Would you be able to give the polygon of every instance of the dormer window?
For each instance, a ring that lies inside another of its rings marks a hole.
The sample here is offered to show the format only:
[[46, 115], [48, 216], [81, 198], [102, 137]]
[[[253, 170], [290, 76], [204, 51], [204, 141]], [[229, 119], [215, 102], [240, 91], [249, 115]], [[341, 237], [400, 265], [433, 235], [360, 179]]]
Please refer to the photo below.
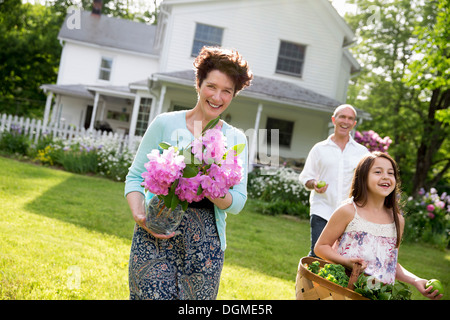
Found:
[[303, 45], [285, 41], [281, 41], [279, 51], [278, 59], [276, 69], [276, 73], [286, 74], [295, 76], [300, 77], [302, 76], [306, 46]]
[[223, 28], [216, 27], [203, 24], [197, 23], [195, 33], [191, 56], [196, 57], [200, 51], [203, 46], [221, 46], [222, 44]]
[[102, 57], [99, 74], [99, 79], [102, 80], [109, 81], [110, 79], [112, 67], [113, 60], [110, 58]]

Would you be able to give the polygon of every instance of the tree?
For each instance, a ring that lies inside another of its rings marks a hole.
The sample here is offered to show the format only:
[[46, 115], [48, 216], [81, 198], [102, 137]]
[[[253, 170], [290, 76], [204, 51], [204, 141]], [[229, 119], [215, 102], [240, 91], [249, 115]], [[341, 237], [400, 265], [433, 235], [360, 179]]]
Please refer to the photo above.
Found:
[[[406, 84], [413, 86], [417, 86], [424, 92], [429, 105], [424, 125], [425, 129], [417, 153], [416, 169], [413, 181], [413, 193], [417, 192], [421, 187], [427, 187], [438, 182], [450, 168], [450, 152], [448, 148], [449, 124], [450, 86], [450, 0], [440, 0], [439, 3], [433, 2], [437, 14], [433, 25], [416, 27], [416, 32], [418, 40], [413, 49], [417, 56], [422, 57], [412, 62], [408, 68], [409, 73], [404, 76]], [[431, 167], [439, 163], [439, 167], [431, 178], [429, 172]], [[439, 149], [447, 139], [447, 146], [446, 151]]]
[[[362, 124], [362, 129], [372, 129], [384, 136], [389, 135], [393, 141], [388, 152], [398, 161], [405, 191], [412, 192], [418, 190], [415, 182], [416, 168], [423, 159], [419, 157], [420, 147], [430, 129], [425, 115], [429, 113], [430, 106], [427, 99], [427, 92], [420, 88], [404, 81], [405, 76], [410, 72], [408, 67], [417, 54], [414, 50], [414, 46], [417, 41], [416, 29], [420, 27], [431, 27], [435, 22], [436, 12], [431, 2], [398, 0], [353, 0], [358, 6], [358, 13], [351, 15], [347, 15], [346, 19], [356, 32], [358, 41], [352, 51], [363, 66], [360, 76], [353, 80], [349, 90], [348, 102], [371, 113], [373, 120]], [[427, 182], [424, 186], [439, 178], [435, 171], [437, 163], [431, 162], [429, 166], [421, 167], [429, 175]], [[445, 140], [441, 143], [434, 143], [430, 149], [432, 155], [442, 152]]]
[[[40, 0], [36, 4], [24, 3], [20, 0], [10, 0], [4, 1], [0, 0], [0, 77], [1, 81], [0, 92], [0, 112], [22, 116], [29, 116], [38, 118], [42, 117], [45, 104], [46, 96], [39, 87], [44, 83], [56, 83], [61, 52], [62, 48], [57, 38], [58, 33], [66, 15], [69, 7], [81, 8], [91, 12], [93, 0]], [[156, 0], [152, 4], [145, 0], [126, 1], [120, 0], [103, 0], [102, 14], [149, 23], [154, 23], [157, 18]]]
[[0, 4], [0, 78], [2, 82], [0, 89], [0, 106], [3, 112], [22, 115], [42, 116], [42, 107], [45, 103], [45, 96], [38, 87], [42, 84], [55, 82], [61, 49], [57, 39], [57, 34], [62, 21], [59, 17], [54, 15], [51, 9], [41, 5], [22, 4], [21, 0], [9, 0]]

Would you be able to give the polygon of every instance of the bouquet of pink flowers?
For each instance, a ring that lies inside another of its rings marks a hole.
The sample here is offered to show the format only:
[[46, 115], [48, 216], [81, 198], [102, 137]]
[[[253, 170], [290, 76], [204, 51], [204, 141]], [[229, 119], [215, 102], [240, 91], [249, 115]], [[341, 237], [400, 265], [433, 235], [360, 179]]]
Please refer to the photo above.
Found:
[[190, 203], [199, 201], [206, 197], [215, 198], [224, 197], [230, 188], [239, 183], [242, 177], [242, 162], [238, 156], [244, 149], [245, 144], [238, 144], [227, 150], [226, 145], [226, 138], [217, 126], [220, 118], [216, 118], [208, 123], [200, 136], [184, 149], [180, 149], [165, 142], [158, 144], [163, 150], [162, 154], [158, 149], [152, 150], [147, 156], [149, 160], [145, 165], [146, 171], [141, 175], [144, 179], [143, 186], [150, 192], [157, 195], [159, 199], [164, 201], [165, 206], [173, 210], [180, 204], [185, 211]]

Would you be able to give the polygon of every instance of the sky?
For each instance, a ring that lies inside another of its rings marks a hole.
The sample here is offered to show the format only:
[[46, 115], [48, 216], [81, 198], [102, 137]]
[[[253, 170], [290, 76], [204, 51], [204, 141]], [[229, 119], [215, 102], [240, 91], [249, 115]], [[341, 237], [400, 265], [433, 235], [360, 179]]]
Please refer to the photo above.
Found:
[[354, 12], [356, 9], [356, 5], [348, 4], [346, 0], [331, 0], [332, 5], [333, 5], [341, 16], [345, 16], [343, 15], [347, 12]]
[[[347, 3], [347, 0], [329, 0], [336, 9], [341, 16], [345, 16], [344, 15], [347, 11], [354, 12], [356, 6]], [[46, 1], [50, 2], [53, 0], [22, 0], [23, 2], [36, 3], [45, 3]], [[145, 3], [145, 1], [149, 1], [149, 0], [130, 0], [133, 1]], [[161, 4], [162, 0], [157, 0], [157, 4]], [[154, 2], [152, 1], [150, 1], [150, 2]]]

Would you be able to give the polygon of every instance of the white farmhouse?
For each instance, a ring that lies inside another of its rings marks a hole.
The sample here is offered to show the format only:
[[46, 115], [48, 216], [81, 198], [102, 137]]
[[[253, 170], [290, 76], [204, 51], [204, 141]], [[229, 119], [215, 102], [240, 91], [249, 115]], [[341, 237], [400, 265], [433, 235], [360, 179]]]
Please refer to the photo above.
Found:
[[[250, 162], [276, 162], [277, 144], [281, 161], [288, 159], [295, 165], [301, 166], [311, 147], [329, 134], [331, 114], [334, 108], [345, 101], [348, 82], [351, 76], [359, 71], [360, 66], [348, 50], [356, 36], [328, 0], [163, 0], [157, 25], [149, 25], [101, 15], [99, 10], [88, 12], [76, 10], [69, 12], [58, 36], [63, 47], [57, 83], [40, 86], [48, 95], [44, 121], [61, 122], [78, 127], [105, 129], [134, 136], [142, 136], [150, 122], [159, 113], [195, 107], [197, 97], [194, 86], [193, 60], [203, 45], [215, 45], [238, 50], [248, 61], [255, 76], [251, 86], [237, 96], [223, 116], [224, 120], [246, 132], [250, 142]], [[279, 139], [264, 134], [262, 129], [278, 129]], [[362, 118], [369, 116], [361, 111]]]

